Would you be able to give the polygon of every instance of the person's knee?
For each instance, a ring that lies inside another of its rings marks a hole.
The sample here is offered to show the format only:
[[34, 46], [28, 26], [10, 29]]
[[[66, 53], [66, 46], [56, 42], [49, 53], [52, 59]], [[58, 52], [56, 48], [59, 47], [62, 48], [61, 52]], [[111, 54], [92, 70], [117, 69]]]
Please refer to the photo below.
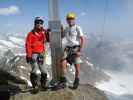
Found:
[[82, 62], [81, 58], [79, 57], [75, 57], [75, 64], [78, 65], [79, 63], [79, 66]]
[[37, 68], [38, 69], [34, 69], [31, 73], [34, 73], [36, 75], [40, 75], [41, 73], [41, 71]]
[[63, 59], [62, 62], [62, 64], [67, 64], [67, 63], [66, 59]]
[[65, 68], [66, 68], [67, 64], [67, 60], [66, 59], [62, 61], [62, 66], [60, 67]]
[[31, 72], [31, 77], [36, 77], [34, 78], [39, 77], [42, 75], [39, 73], [35, 73]]

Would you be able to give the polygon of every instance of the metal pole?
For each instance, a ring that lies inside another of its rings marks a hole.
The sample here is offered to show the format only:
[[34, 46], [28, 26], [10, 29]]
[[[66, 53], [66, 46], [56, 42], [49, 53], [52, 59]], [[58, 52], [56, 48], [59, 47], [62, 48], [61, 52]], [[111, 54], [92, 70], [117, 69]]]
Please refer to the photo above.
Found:
[[59, 7], [58, 9], [59, 1], [57, 0], [49, 0], [49, 17], [50, 21], [55, 21], [59, 20]]
[[61, 75], [61, 63], [60, 63], [62, 55], [61, 39], [61, 23], [59, 19], [59, 11], [58, 4], [58, 0], [49, 0], [49, 27], [51, 30], [50, 39], [51, 43], [51, 47], [52, 63], [52, 74], [53, 80], [57, 81]]

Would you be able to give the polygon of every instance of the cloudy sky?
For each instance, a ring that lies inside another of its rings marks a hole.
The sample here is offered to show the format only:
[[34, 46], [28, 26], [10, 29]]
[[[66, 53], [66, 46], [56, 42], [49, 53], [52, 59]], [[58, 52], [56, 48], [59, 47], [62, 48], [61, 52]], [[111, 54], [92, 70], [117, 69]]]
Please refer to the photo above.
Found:
[[[60, 0], [60, 17], [62, 21], [63, 24], [67, 24], [65, 22], [65, 17], [66, 13], [72, 11], [76, 13], [77, 15], [77, 23], [82, 26], [83, 30], [87, 33], [96, 33], [98, 34], [103, 32], [104, 29], [104, 34], [112, 34], [121, 35], [125, 36], [125, 35], [130, 37], [130, 34], [132, 37], [133, 27], [132, 29], [133, 23], [133, 19], [132, 21], [133, 15], [133, 1], [131, 0]], [[0, 33], [10, 33], [21, 34], [25, 34], [32, 29], [33, 25], [33, 21], [35, 16], [43, 16], [45, 21], [45, 26], [47, 26], [48, 20], [48, 0], [0, 0]], [[105, 22], [104, 20], [105, 17]]]

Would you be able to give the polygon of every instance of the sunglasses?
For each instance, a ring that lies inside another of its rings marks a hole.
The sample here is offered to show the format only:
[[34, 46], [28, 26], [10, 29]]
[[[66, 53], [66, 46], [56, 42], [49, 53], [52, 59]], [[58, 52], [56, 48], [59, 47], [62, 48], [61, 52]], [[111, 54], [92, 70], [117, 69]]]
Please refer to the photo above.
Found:
[[36, 21], [35, 24], [41, 24], [42, 26], [43, 22], [41, 21]]

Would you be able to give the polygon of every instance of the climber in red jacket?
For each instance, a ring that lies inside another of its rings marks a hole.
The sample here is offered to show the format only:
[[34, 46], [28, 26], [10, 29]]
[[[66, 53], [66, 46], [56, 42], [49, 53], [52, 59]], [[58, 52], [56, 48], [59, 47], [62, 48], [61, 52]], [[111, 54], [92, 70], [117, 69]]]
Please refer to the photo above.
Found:
[[45, 42], [48, 42], [49, 40], [49, 36], [47, 31], [43, 28], [43, 24], [44, 22], [42, 18], [40, 17], [36, 17], [34, 23], [34, 27], [32, 31], [28, 33], [27, 37], [26, 38], [25, 46], [26, 50], [26, 59], [27, 63], [30, 63], [32, 68], [31, 74], [30, 76], [31, 82], [33, 86], [33, 88], [38, 88], [38, 87], [40, 83], [41, 80], [41, 85], [44, 89], [46, 84], [47, 78], [47, 73], [45, 69], [46, 69], [45, 66], [43, 66], [44, 57], [45, 53]]

